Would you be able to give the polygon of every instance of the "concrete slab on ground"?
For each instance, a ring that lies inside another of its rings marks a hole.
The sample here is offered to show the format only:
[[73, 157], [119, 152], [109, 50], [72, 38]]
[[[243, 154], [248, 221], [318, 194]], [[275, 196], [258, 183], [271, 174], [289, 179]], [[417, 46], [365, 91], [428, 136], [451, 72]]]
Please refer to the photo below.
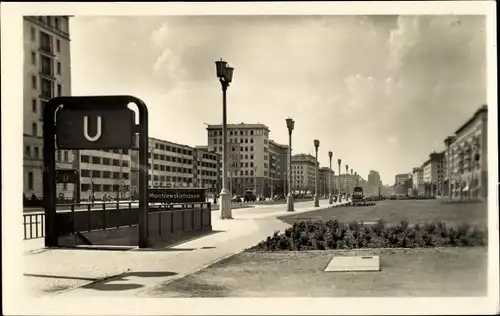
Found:
[[368, 271], [380, 271], [380, 256], [334, 256], [328, 264], [324, 271], [327, 272], [345, 272]]

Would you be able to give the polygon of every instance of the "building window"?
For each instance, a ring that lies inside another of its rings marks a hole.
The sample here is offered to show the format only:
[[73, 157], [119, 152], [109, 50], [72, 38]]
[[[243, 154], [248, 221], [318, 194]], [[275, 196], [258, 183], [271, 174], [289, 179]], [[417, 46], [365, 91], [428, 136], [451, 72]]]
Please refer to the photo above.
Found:
[[34, 27], [31, 27], [30, 31], [31, 37], [31, 41], [35, 41], [36, 39], [36, 32]]
[[37, 124], [38, 123], [34, 122], [32, 124], [32, 135], [36, 137], [38, 133], [36, 132], [38, 131], [37, 128]]
[[34, 147], [34, 159], [39, 159], [40, 153], [39, 154], [39, 149], [38, 147]]
[[31, 52], [31, 61], [32, 65], [36, 65], [36, 54], [35, 52]]
[[52, 82], [46, 79], [41, 79], [41, 93], [42, 97], [49, 99], [52, 98], [53, 93], [52, 92]]
[[60, 52], [60, 40], [58, 39], [56, 39], [56, 51], [59, 52]]
[[32, 99], [32, 112], [35, 113], [37, 112], [37, 101], [36, 99]]
[[34, 183], [33, 172], [28, 172], [28, 189], [33, 190], [34, 188]]
[[29, 146], [25, 146], [25, 152], [24, 154], [26, 158], [30, 158], [31, 154], [31, 147]]
[[62, 96], [62, 87], [59, 83], [57, 86], [58, 96]]
[[61, 75], [61, 63], [59, 62], [57, 62], [57, 74], [60, 75]]
[[32, 87], [33, 89], [37, 89], [37, 79], [35, 75], [32, 75]]
[[52, 53], [52, 37], [49, 35], [43, 32], [40, 32], [40, 49], [43, 51], [50, 53]]
[[60, 25], [59, 21], [60, 22], [58, 17], [55, 17], [55, 28], [58, 30], [60, 30]]

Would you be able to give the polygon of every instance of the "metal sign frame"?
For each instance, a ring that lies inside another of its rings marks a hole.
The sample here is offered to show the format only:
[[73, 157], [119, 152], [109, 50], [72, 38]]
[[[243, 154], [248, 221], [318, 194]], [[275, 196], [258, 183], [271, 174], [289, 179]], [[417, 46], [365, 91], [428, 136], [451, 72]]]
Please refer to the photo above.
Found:
[[[139, 134], [139, 205], [139, 217], [138, 230], [139, 248], [146, 248], [150, 247], [148, 232], [148, 175], [147, 171], [148, 159], [148, 112], [146, 104], [141, 100], [132, 96], [123, 95], [121, 96], [90, 96], [68, 97], [57, 97], [50, 100], [45, 107], [43, 114], [44, 161], [43, 180], [43, 192], [46, 224], [45, 247], [58, 247], [58, 231], [56, 225], [56, 179], [55, 158], [57, 127], [56, 117], [57, 111], [63, 107], [67, 110], [75, 109], [93, 111], [105, 110], [121, 108], [127, 108], [129, 103], [133, 103], [137, 106], [139, 115], [139, 124], [134, 124], [133, 128], [136, 134]], [[130, 148], [115, 148], [118, 149], [136, 149], [135, 144]]]

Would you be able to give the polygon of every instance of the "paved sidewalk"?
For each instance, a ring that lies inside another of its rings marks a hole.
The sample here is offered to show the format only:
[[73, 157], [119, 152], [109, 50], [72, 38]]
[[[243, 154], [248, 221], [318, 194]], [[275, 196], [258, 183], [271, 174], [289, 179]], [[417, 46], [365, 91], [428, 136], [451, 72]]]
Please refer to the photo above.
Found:
[[[221, 259], [242, 251], [254, 245], [277, 230], [283, 231], [289, 226], [275, 218], [287, 214], [286, 205], [261, 205], [254, 208], [234, 209], [232, 220], [220, 220], [218, 212], [212, 212], [212, 226], [215, 233], [169, 248], [154, 250], [145, 250], [135, 249], [127, 251], [119, 251], [60, 249], [54, 250], [40, 249], [43, 245], [43, 239], [32, 241], [25, 241], [24, 271], [25, 271], [26, 289], [30, 295], [43, 295], [49, 293], [61, 293], [66, 296], [92, 296], [96, 295], [127, 296], [154, 296], [156, 287], [166, 282], [192, 273]], [[295, 213], [301, 213], [319, 209], [313, 206], [313, 202], [295, 203]], [[320, 200], [320, 209], [329, 207], [327, 200]], [[91, 282], [118, 275], [119, 277], [91, 284]]]

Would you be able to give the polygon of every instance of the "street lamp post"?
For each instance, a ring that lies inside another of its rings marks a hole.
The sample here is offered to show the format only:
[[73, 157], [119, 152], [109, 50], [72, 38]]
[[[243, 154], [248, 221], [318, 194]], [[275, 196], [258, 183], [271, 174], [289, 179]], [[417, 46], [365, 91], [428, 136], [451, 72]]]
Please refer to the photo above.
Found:
[[221, 215], [221, 219], [232, 219], [231, 204], [231, 198], [230, 194], [227, 189], [228, 183], [228, 159], [227, 136], [227, 126], [226, 93], [227, 89], [232, 81], [233, 74], [234, 68], [228, 66], [227, 62], [221, 60], [215, 62], [216, 66], [216, 75], [220, 81], [223, 94], [223, 122], [222, 126], [223, 156], [223, 186], [220, 195], [220, 199], [221, 203], [220, 207]]
[[333, 154], [330, 150], [328, 153], [329, 158], [329, 162], [328, 181], [329, 199], [329, 204], [333, 204], [332, 186], [331, 182], [332, 182], [331, 176], [332, 178], [332, 160]]
[[349, 181], [348, 177], [349, 173], [348, 172], [349, 167], [346, 163], [345, 167], [346, 171], [345, 176], [346, 174], [346, 200], [348, 199], [349, 191]]
[[294, 125], [295, 121], [290, 118], [286, 118], [286, 123], [289, 135], [288, 161], [287, 162], [287, 170], [288, 178], [287, 176], [288, 183], [287, 190], [288, 188], [287, 203], [287, 211], [289, 212], [293, 212], [294, 210], [294, 206], [291, 181], [292, 181], [291, 165], [292, 155], [292, 132], [294, 128]]
[[314, 201], [314, 205], [315, 207], [319, 207], [318, 185], [319, 173], [318, 151], [318, 148], [320, 144], [319, 140], [315, 139], [314, 141], [315, 153], [315, 188]]
[[338, 202], [341, 202], [342, 198], [341, 199], [342, 193], [341, 175], [341, 159], [339, 159], [337, 160], [338, 166], [338, 179], [339, 177], [338, 186], [338, 191], [339, 189], [338, 196]]

